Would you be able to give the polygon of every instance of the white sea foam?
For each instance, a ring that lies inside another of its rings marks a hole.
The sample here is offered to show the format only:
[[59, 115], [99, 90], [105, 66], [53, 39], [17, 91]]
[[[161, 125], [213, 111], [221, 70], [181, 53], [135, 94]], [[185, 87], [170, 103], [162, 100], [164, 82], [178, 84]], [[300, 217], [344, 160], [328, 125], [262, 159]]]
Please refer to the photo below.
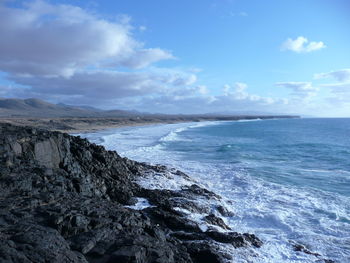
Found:
[[[176, 191], [181, 190], [194, 184], [201, 184], [200, 183], [190, 178], [184, 177], [183, 175], [179, 175], [175, 169], [171, 169], [165, 171], [161, 173], [155, 172], [151, 170], [143, 174], [143, 177], [139, 177], [136, 182], [138, 184], [142, 187], [146, 189], [164, 189]], [[204, 232], [208, 230], [209, 226], [219, 231], [223, 231], [223, 229], [215, 225], [210, 224], [204, 220], [205, 216], [212, 214], [222, 217], [225, 223], [228, 223], [228, 218], [219, 215], [216, 208], [219, 206], [223, 206], [225, 208], [230, 212], [230, 209], [225, 201], [225, 200], [208, 199], [200, 196], [197, 200], [190, 200], [193, 202], [199, 207], [204, 208], [208, 210], [208, 214], [202, 213], [195, 213], [186, 209], [182, 207], [174, 207], [174, 210], [178, 211], [184, 214], [188, 219], [197, 223], [200, 229]], [[146, 206], [146, 207], [150, 207], [148, 201]], [[134, 205], [134, 206], [130, 208], [138, 209]], [[141, 210], [145, 207], [141, 205]]]
[[135, 205], [129, 206], [124, 206], [135, 210], [142, 210], [149, 207], [155, 207], [151, 205], [147, 199], [138, 197], [135, 199], [137, 199], [137, 203]]
[[[330, 172], [329, 170], [321, 169], [299, 169], [306, 172], [326, 173], [328, 174]], [[350, 174], [350, 171], [340, 170], [334, 170], [334, 172], [342, 174], [346, 174], [346, 175]]]
[[153, 189], [151, 190], [157, 189], [180, 190], [181, 190], [183, 186], [189, 186], [196, 182], [194, 182], [194, 181], [184, 177], [172, 172], [169, 170], [162, 173], [158, 173], [151, 170], [147, 172], [146, 172], [143, 177], [139, 177], [137, 181], [136, 182], [141, 186], [146, 189]]
[[168, 141], [172, 141], [179, 140], [179, 138], [178, 133], [182, 132], [186, 130], [191, 127], [183, 127], [179, 128], [174, 131], [169, 132], [167, 135], [159, 139], [159, 141], [165, 142]]
[[255, 119], [247, 119], [237, 120], [237, 122], [249, 122], [260, 121], [263, 119], [257, 118]]
[[216, 122], [211, 121], [207, 121], [205, 122], [196, 123], [194, 124], [192, 123], [189, 125], [184, 126], [171, 131], [167, 134], [159, 139], [159, 141], [163, 142], [174, 141], [180, 141], [178, 140], [185, 141], [192, 141], [183, 137], [179, 136], [180, 133], [189, 129], [204, 127], [214, 125], [218, 125], [224, 122], [222, 121], [214, 121]]
[[[314, 252], [338, 262], [350, 262], [350, 205], [349, 198], [337, 194], [324, 192], [320, 190], [269, 183], [251, 175], [243, 169], [227, 164], [214, 164], [192, 160], [184, 160], [178, 156], [176, 152], [167, 152], [162, 143], [169, 142], [169, 139], [181, 139], [181, 133], [188, 129], [199, 128], [202, 123], [155, 126], [146, 128], [134, 128], [120, 132], [116, 131], [110, 134], [93, 135], [96, 143], [103, 136], [102, 144], [112, 150], [117, 150], [124, 156], [141, 161], [153, 163], [160, 163], [171, 167], [175, 167], [189, 174], [199, 183], [223, 196], [227, 207], [236, 215], [224, 219], [235, 231], [253, 233], [263, 240], [264, 244], [260, 249], [233, 249], [227, 245], [223, 245], [223, 249], [234, 256], [233, 262], [281, 263], [320, 262], [320, 258], [293, 250], [293, 244], [296, 243], [304, 245]], [[138, 181], [143, 187], [151, 189], [167, 189], [178, 190], [185, 185], [190, 185], [194, 182], [170, 172], [166, 176], [152, 172]], [[207, 224], [202, 221], [202, 215], [194, 215], [192, 219], [201, 223], [202, 229], [206, 230]], [[308, 172], [324, 173], [323, 169], [304, 169]], [[210, 207], [215, 204], [208, 204], [203, 200], [197, 200]], [[349, 172], [344, 170], [344, 174]]]

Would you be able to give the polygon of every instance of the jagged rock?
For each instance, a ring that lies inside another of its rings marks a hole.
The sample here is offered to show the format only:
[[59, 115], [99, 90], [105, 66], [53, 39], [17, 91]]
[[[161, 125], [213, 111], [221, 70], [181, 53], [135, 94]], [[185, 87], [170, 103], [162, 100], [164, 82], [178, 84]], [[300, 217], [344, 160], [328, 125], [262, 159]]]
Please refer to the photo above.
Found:
[[231, 258], [229, 256], [224, 254], [225, 253], [221, 253], [216, 245], [209, 242], [203, 242], [193, 241], [191, 242], [187, 242], [186, 245], [187, 249], [191, 256], [194, 262], [203, 263], [222, 263], [226, 262], [226, 260]]
[[58, 168], [61, 160], [61, 157], [59, 153], [58, 147], [55, 141], [51, 138], [50, 139], [40, 142], [35, 143], [34, 148], [34, 152], [35, 158], [38, 162], [39, 164], [48, 168]]
[[[89, 143], [87, 140], [65, 134], [26, 127], [17, 127], [6, 124], [0, 124], [0, 262], [60, 262], [83, 263], [90, 262], [99, 263], [114, 262], [163, 263], [206, 263], [224, 262], [229, 257], [220, 252], [219, 242], [230, 244], [234, 247], [247, 246], [261, 247], [261, 241], [253, 235], [230, 232], [220, 233], [213, 230], [203, 232], [197, 222], [188, 219], [187, 215], [178, 208], [203, 215], [207, 223], [229, 229], [222, 219], [212, 214], [210, 209], [195, 201], [199, 198], [210, 200], [220, 200], [220, 196], [195, 184], [178, 191], [144, 189], [134, 182], [147, 170], [162, 174], [169, 170], [164, 166], [153, 166], [122, 158], [115, 152], [106, 150], [101, 146]], [[134, 210], [125, 206], [133, 204], [137, 201], [135, 197], [143, 197], [148, 199], [152, 206], [143, 210]], [[179, 171], [172, 171], [179, 176], [189, 177]], [[224, 214], [224, 210], [218, 207], [219, 213]]]
[[319, 253], [313, 252], [310, 250], [305, 246], [301, 244], [295, 243], [294, 242], [293, 247], [294, 251], [301, 252], [305, 253], [306, 254], [312, 255], [320, 259], [316, 262], [329, 263], [336, 263], [333, 260], [327, 259], [322, 258], [322, 257]]
[[228, 217], [234, 216], [234, 213], [230, 211], [228, 211], [225, 207], [220, 205], [220, 206], [217, 207], [217, 211], [223, 216]]
[[213, 214], [211, 214], [209, 215], [204, 218], [206, 222], [208, 222], [210, 224], [218, 226], [224, 229], [228, 230], [232, 229], [228, 226], [227, 226], [223, 220], [224, 219], [222, 219], [218, 217]]
[[214, 231], [207, 231], [208, 236], [210, 237], [214, 240], [218, 242], [224, 243], [228, 243], [232, 244], [236, 248], [245, 246], [252, 245], [256, 247], [261, 247], [262, 243], [255, 235], [247, 234], [242, 234], [235, 232], [230, 232], [226, 233]]

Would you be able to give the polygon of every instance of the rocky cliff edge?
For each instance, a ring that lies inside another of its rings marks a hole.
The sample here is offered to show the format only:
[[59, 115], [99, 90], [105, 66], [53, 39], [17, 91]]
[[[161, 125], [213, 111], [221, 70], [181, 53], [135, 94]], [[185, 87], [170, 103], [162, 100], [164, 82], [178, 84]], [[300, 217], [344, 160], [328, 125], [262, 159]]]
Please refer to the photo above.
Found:
[[[221, 217], [232, 216], [220, 203], [220, 196], [194, 183], [185, 185], [180, 189], [147, 189], [136, 182], [146, 174], [171, 174], [186, 178], [185, 174], [175, 170], [169, 171], [166, 167], [149, 165], [132, 161], [80, 138], [57, 132], [52, 132], [26, 127], [18, 127], [6, 124], [0, 124], [0, 262], [52, 262], [137, 263], [205, 263], [228, 262], [232, 256], [221, 248], [226, 247], [234, 248], [243, 247], [260, 247], [263, 243], [254, 235], [246, 233], [242, 234], [232, 231]], [[187, 212], [200, 214], [205, 226], [189, 218]], [[149, 206], [138, 209], [135, 205], [140, 199], [149, 201]], [[195, 201], [199, 198], [212, 204], [211, 208]]]

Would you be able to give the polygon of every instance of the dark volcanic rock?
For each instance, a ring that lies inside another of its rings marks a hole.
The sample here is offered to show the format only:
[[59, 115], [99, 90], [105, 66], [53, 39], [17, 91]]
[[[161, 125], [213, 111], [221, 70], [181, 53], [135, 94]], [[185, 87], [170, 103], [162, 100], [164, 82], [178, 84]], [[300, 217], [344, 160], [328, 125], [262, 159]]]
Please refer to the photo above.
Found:
[[320, 259], [316, 262], [332, 263], [335, 263], [335, 261], [328, 259], [324, 259], [319, 253], [313, 252], [310, 250], [305, 246], [301, 244], [297, 243], [293, 243], [293, 247], [294, 251], [301, 252], [307, 254], [312, 255]]
[[[212, 209], [196, 201], [199, 197], [205, 200], [220, 200], [220, 196], [195, 184], [178, 191], [144, 189], [134, 182], [146, 171], [161, 173], [167, 172], [167, 168], [163, 166], [152, 166], [135, 162], [119, 156], [116, 152], [108, 151], [83, 139], [56, 132], [50, 132], [27, 127], [23, 128], [1, 124], [0, 129], [0, 262], [84, 262], [105, 263], [109, 262], [168, 263], [206, 263], [224, 262], [230, 257], [220, 252], [220, 243], [230, 244], [234, 247], [250, 246], [261, 247], [261, 241], [253, 235], [233, 232], [218, 232], [214, 230], [203, 232], [198, 223], [189, 219], [181, 209], [185, 209], [191, 213], [203, 214], [203, 221], [224, 229], [229, 229], [222, 219], [212, 213]], [[132, 205], [138, 200], [134, 197], [145, 197], [153, 206], [142, 210], [134, 210], [125, 206]], [[216, 214], [229, 215], [227, 211], [219, 205]], [[187, 177], [184, 173], [174, 171], [178, 176]]]
[[228, 230], [232, 229], [228, 226], [227, 226], [223, 220], [224, 219], [222, 219], [218, 217], [213, 214], [211, 214], [207, 216], [203, 219], [210, 224], [219, 226], [224, 229]]

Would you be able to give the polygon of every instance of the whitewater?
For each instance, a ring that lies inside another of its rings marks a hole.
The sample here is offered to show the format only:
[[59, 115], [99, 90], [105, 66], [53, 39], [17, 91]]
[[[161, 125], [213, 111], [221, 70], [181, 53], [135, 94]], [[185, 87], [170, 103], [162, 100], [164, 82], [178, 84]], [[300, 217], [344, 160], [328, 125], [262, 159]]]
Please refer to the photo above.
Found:
[[[309, 250], [335, 262], [350, 262], [350, 119], [278, 119], [270, 120], [185, 123], [120, 128], [79, 135], [105, 147], [109, 150], [115, 150], [122, 156], [139, 161], [155, 164], [161, 164], [184, 171], [198, 182], [224, 197], [224, 202], [235, 215], [225, 218], [227, 224], [235, 231], [254, 233], [265, 243], [260, 249], [235, 249], [234, 262], [269, 262], [273, 263], [288, 262], [323, 262], [319, 256], [295, 251], [292, 245], [301, 244]], [[168, 183], [165, 179], [161, 187], [171, 187], [176, 190], [176, 184], [182, 184], [186, 182], [174, 182]]]

